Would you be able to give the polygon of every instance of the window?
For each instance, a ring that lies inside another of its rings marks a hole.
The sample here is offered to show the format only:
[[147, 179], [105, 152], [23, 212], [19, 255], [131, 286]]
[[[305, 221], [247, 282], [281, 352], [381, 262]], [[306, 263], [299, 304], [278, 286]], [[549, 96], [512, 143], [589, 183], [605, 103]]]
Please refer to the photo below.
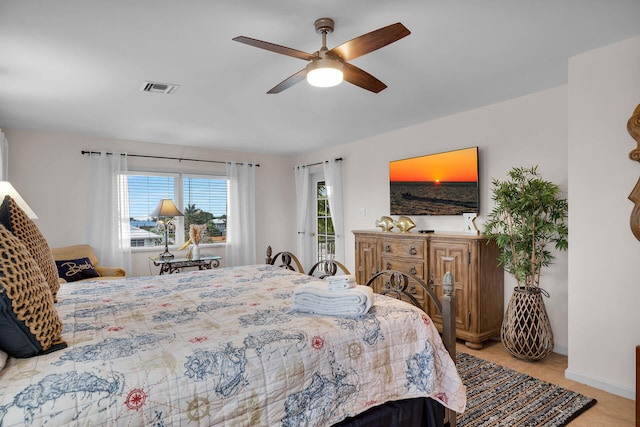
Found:
[[180, 245], [189, 239], [189, 225], [194, 224], [206, 224], [207, 232], [203, 243], [225, 242], [226, 236], [227, 188], [227, 178], [203, 175], [192, 175], [161, 173], [130, 172], [128, 176], [128, 193], [130, 210], [131, 242], [131, 247], [151, 247], [164, 245], [164, 231], [158, 229], [157, 218], [153, 218], [149, 215], [157, 206], [159, 201], [164, 198], [171, 198], [178, 208], [184, 213], [184, 217], [177, 217], [169, 224], [169, 245]]
[[333, 259], [335, 258], [335, 233], [328, 200], [326, 187], [324, 181], [319, 181], [316, 185], [316, 206], [317, 204], [316, 216], [317, 228], [316, 226], [317, 253], [318, 261]]
[[184, 218], [185, 232], [185, 240], [188, 240], [189, 228], [190, 224], [206, 224], [206, 236], [203, 243], [209, 243], [225, 241], [226, 237], [227, 201], [227, 179], [215, 179], [210, 177], [194, 176], [183, 177]]
[[145, 246], [145, 240], [143, 239], [138, 239], [132, 238], [131, 241], [131, 247], [141, 247]]

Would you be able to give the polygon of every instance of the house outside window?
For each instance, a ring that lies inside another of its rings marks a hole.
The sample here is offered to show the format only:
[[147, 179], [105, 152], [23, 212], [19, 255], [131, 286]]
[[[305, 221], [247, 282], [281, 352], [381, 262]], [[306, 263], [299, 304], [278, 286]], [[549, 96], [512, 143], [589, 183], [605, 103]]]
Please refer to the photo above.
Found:
[[188, 240], [189, 225], [194, 224], [206, 224], [206, 235], [203, 243], [213, 243], [226, 241], [227, 201], [227, 180], [218, 178], [195, 176], [184, 176], [182, 180], [183, 184], [184, 212], [184, 219], [185, 239]]
[[175, 217], [169, 227], [169, 245], [181, 245], [189, 239], [189, 225], [194, 224], [205, 224], [207, 232], [203, 244], [226, 242], [227, 194], [227, 177], [208, 175], [193, 175], [170, 173], [130, 172], [127, 177], [130, 212], [131, 248], [164, 246], [164, 231], [158, 228], [157, 219], [149, 216], [162, 198], [170, 198], [183, 213], [185, 217]]

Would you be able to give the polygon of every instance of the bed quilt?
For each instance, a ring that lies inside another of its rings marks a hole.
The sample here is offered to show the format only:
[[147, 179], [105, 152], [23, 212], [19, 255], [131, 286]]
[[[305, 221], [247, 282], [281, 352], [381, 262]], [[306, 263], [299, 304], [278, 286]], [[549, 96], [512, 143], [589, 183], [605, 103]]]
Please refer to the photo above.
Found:
[[291, 303], [294, 288], [315, 278], [272, 266], [256, 265], [150, 277], [70, 283], [61, 286], [56, 305], [64, 326], [63, 337], [70, 347], [56, 352], [28, 359], [9, 358], [6, 367], [0, 371], [0, 426], [62, 426], [70, 425], [105, 426], [327, 426], [388, 401], [428, 395], [460, 413], [465, 407], [465, 388], [429, 317], [416, 307], [378, 294], [369, 313], [357, 318], [328, 317], [296, 312]]

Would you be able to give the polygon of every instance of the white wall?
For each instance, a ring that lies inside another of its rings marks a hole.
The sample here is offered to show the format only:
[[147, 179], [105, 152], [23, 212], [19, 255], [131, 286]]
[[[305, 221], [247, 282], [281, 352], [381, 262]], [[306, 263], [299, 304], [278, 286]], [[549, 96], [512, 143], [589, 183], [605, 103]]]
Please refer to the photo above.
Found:
[[571, 59], [569, 63], [569, 174], [570, 196], [569, 311], [569, 365], [567, 377], [635, 399], [635, 346], [640, 344], [640, 281], [638, 265], [640, 258], [640, 242], [632, 235], [629, 224], [629, 217], [634, 204], [627, 198], [640, 176], [640, 163], [629, 160], [628, 153], [637, 146], [626, 130], [627, 121], [640, 101], [640, 37], [629, 40], [583, 54]]
[[[534, 94], [395, 131], [382, 135], [298, 157], [298, 165], [343, 156], [343, 168], [346, 244], [346, 265], [353, 270], [355, 265], [355, 240], [351, 230], [375, 228], [374, 221], [383, 215], [389, 215], [389, 161], [478, 145], [480, 158], [481, 214], [476, 222], [480, 229], [491, 206], [491, 178], [504, 179], [512, 166], [528, 166], [539, 165], [539, 170], [545, 178], [558, 183], [566, 195], [567, 185], [567, 87], [563, 86]], [[555, 337], [555, 351], [567, 354], [567, 252], [557, 254], [556, 263], [543, 274], [542, 287], [551, 293], [551, 299], [545, 300]], [[435, 217], [417, 216], [412, 218], [417, 225], [416, 229], [427, 228], [439, 231], [463, 231], [462, 216]], [[505, 306], [509, 299], [515, 282], [509, 275], [505, 275]], [[366, 216], [359, 216], [360, 208], [366, 209]]]
[[[257, 163], [261, 165], [256, 170], [256, 260], [263, 263], [266, 244], [272, 244], [274, 248], [291, 247], [295, 244], [295, 234], [290, 234], [291, 228], [290, 224], [295, 223], [295, 212], [288, 207], [296, 205], [292, 175], [293, 159], [289, 157], [237, 152], [109, 139], [60, 133], [33, 131], [3, 128], [9, 144], [9, 180], [40, 218], [35, 221], [52, 248], [83, 242], [84, 218], [88, 181], [88, 157], [81, 155], [81, 150], [104, 150], [125, 152], [131, 154], [151, 155], [227, 161], [231, 160]], [[225, 171], [225, 165], [183, 161], [146, 159], [129, 157], [129, 168], [158, 169], [188, 172]], [[134, 249], [132, 258], [133, 270], [127, 274], [134, 276], [156, 274], [159, 268], [150, 264], [149, 257], [162, 252], [157, 249]], [[224, 245], [206, 248], [202, 252], [224, 256]]]

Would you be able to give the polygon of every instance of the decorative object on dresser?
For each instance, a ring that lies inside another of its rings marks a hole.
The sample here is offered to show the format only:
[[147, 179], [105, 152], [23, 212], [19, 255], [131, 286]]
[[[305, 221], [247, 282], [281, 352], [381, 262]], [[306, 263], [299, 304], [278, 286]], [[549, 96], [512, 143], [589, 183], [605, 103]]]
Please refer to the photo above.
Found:
[[[164, 231], [165, 237], [165, 249], [163, 253], [159, 255], [162, 258], [172, 258], [175, 256], [168, 251], [168, 239], [169, 229], [172, 228], [175, 230], [174, 217], [179, 216], [185, 216], [175, 205], [171, 199], [166, 198], [161, 200], [155, 210], [149, 215], [158, 219], [158, 230]], [[164, 220], [160, 219], [164, 217]]]
[[416, 226], [414, 222], [409, 218], [405, 216], [401, 216], [397, 219], [399, 220], [394, 221], [394, 226], [402, 233], [407, 233]]
[[478, 235], [479, 231], [477, 227], [476, 228], [475, 219], [477, 218], [477, 214], [475, 213], [463, 213], [464, 222], [464, 226], [463, 230], [464, 232], [469, 234]]
[[[629, 159], [640, 162], [640, 103], [634, 111], [627, 123], [627, 130], [632, 137], [637, 143], [637, 147], [629, 153]], [[635, 204], [631, 214], [630, 221], [630, 227], [635, 237], [640, 241], [640, 177], [628, 198]]]
[[[377, 273], [383, 270], [398, 270], [415, 276], [424, 281], [441, 298], [443, 294], [443, 284], [445, 273], [452, 272], [456, 301], [456, 314], [455, 318], [457, 338], [463, 339], [469, 348], [480, 349], [485, 341], [499, 335], [503, 318], [504, 302], [503, 289], [504, 273], [498, 264], [499, 247], [493, 242], [488, 242], [487, 237], [462, 233], [384, 233], [377, 230], [354, 231], [356, 248], [356, 279], [359, 284], [364, 284]], [[423, 304], [423, 308], [433, 319], [437, 327], [442, 331], [442, 322], [433, 305], [419, 288], [412, 288], [412, 295]], [[382, 292], [385, 284], [377, 280], [373, 285], [375, 292]]]
[[504, 181], [492, 179], [494, 207], [490, 213], [484, 227], [484, 234], [503, 250], [498, 259], [500, 265], [516, 279], [517, 285], [509, 302], [501, 330], [501, 338], [504, 346], [515, 357], [527, 360], [541, 360], [551, 353], [554, 345], [551, 327], [542, 296], [550, 296], [540, 286], [540, 279], [542, 268], [550, 265], [554, 258], [549, 249], [550, 244], [558, 250], [566, 250], [568, 246], [568, 228], [566, 221], [568, 206], [567, 199], [559, 197], [560, 189], [557, 184], [543, 179], [535, 166], [529, 168], [523, 167], [511, 169], [508, 173], [508, 179]]
[[388, 216], [382, 216], [380, 219], [375, 221], [375, 226], [379, 228], [384, 232], [388, 232], [392, 230], [394, 226], [394, 222], [392, 218]]

